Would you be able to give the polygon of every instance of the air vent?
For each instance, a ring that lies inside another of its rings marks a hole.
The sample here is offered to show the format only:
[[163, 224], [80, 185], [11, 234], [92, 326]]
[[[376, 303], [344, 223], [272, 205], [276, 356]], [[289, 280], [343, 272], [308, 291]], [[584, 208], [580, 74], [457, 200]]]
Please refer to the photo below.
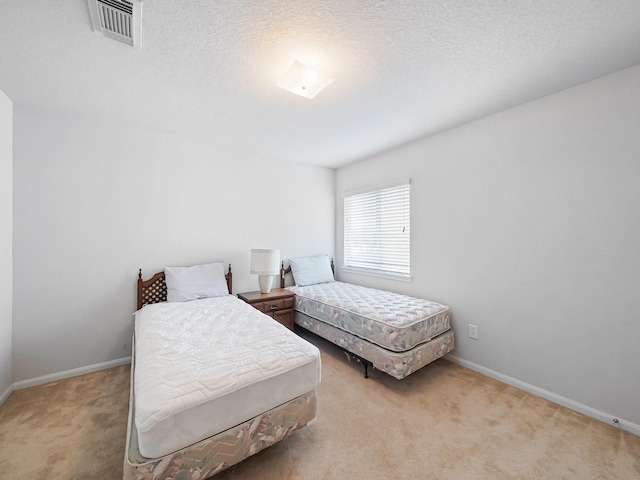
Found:
[[87, 0], [90, 12], [93, 28], [96, 33], [101, 33], [105, 36], [128, 45], [140, 48], [141, 43], [140, 39], [141, 27], [141, 2], [136, 0]]

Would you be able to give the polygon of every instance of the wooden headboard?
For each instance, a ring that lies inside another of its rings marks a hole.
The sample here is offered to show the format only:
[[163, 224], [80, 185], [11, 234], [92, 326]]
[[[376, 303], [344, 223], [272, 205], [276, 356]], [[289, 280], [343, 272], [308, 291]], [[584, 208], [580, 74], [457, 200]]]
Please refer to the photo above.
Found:
[[[280, 277], [280, 288], [285, 288], [285, 276], [290, 273], [291, 273], [291, 268], [289, 265], [285, 270], [284, 263], [285, 262], [281, 262]], [[330, 263], [332, 271], [335, 277], [335, 272], [334, 261], [332, 257]]]
[[[154, 274], [149, 280], [142, 280], [142, 272], [140, 268], [139, 272], [137, 290], [137, 309], [139, 310], [142, 306], [166, 301], [167, 299], [167, 290], [164, 271]], [[229, 293], [232, 293], [232, 277], [231, 266], [229, 263], [228, 272], [225, 276], [228, 287]]]

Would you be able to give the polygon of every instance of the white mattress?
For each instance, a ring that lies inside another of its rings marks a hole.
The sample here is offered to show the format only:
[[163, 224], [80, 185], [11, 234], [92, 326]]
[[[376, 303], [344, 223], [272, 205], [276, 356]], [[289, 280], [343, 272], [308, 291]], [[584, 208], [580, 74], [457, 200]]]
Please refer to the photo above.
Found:
[[135, 372], [134, 376], [135, 420], [140, 453], [149, 458], [160, 457], [225, 430], [301, 395], [315, 390], [320, 380], [320, 355], [318, 349], [269, 317], [233, 296], [228, 296], [177, 303], [162, 303], [145, 306], [135, 314]]
[[296, 294], [295, 310], [344, 331], [359, 337], [393, 352], [406, 352], [419, 345], [427, 342], [450, 329], [450, 310], [448, 306], [427, 300], [342, 282], [334, 281], [301, 287], [288, 287]]

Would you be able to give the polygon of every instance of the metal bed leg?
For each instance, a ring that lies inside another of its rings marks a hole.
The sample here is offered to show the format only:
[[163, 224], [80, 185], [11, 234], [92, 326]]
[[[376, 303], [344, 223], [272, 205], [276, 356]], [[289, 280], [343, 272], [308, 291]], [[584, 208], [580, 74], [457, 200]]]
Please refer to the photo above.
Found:
[[362, 364], [364, 368], [364, 378], [367, 379], [369, 378], [368, 373], [368, 369], [369, 365], [371, 365], [373, 369], [374, 368], [372, 363], [346, 350], [343, 350], [343, 352], [346, 356], [349, 362], [353, 359], [357, 362], [362, 363]]

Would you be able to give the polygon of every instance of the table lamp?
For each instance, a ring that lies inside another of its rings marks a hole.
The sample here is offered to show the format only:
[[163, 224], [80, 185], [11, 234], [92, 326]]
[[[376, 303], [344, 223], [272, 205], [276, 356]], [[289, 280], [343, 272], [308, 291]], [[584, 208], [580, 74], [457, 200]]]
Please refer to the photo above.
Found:
[[271, 290], [273, 282], [273, 276], [279, 274], [280, 268], [280, 251], [277, 249], [252, 249], [251, 254], [250, 273], [258, 275], [259, 284], [261, 293], [269, 293]]

